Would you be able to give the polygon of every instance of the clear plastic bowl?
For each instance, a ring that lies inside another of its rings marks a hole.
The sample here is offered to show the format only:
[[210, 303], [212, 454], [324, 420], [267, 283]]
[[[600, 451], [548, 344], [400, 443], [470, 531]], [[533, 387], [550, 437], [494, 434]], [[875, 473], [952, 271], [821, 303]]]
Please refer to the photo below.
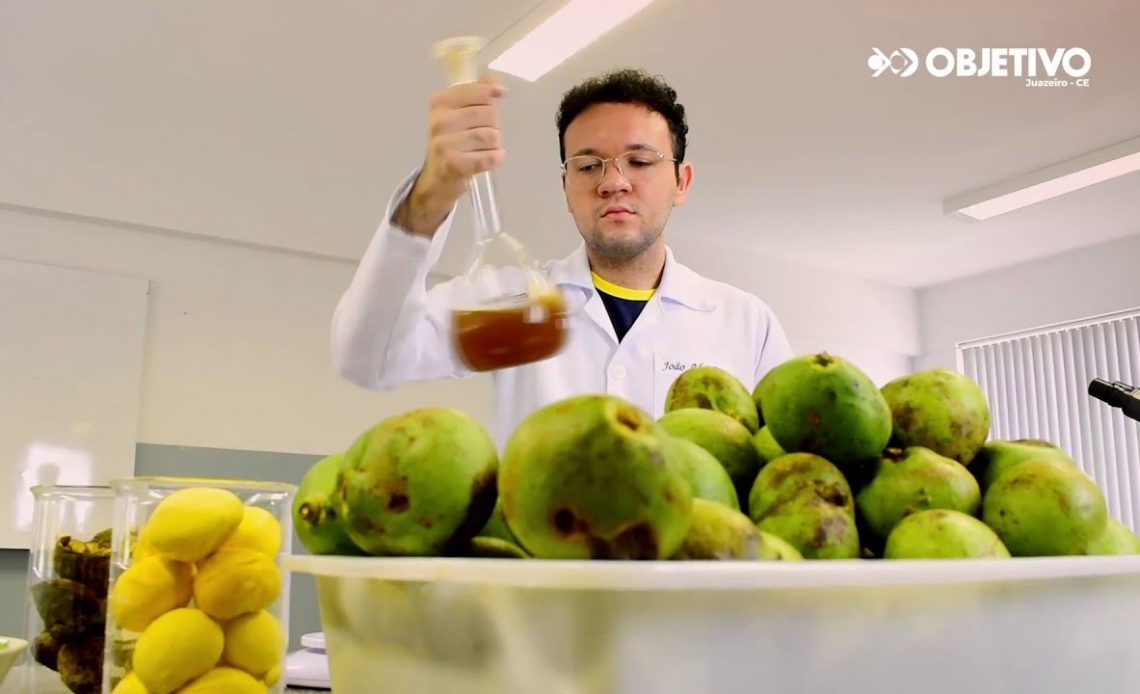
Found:
[[366, 692], [383, 682], [386, 691], [479, 694], [727, 694], [741, 693], [816, 694], [823, 692], [956, 694], [1140, 692], [1140, 634], [1131, 617], [1140, 613], [1140, 557], [1023, 558], [1006, 560], [754, 562], [577, 562], [529, 560], [329, 557], [292, 555], [282, 561], [288, 570], [315, 575], [334, 692]]

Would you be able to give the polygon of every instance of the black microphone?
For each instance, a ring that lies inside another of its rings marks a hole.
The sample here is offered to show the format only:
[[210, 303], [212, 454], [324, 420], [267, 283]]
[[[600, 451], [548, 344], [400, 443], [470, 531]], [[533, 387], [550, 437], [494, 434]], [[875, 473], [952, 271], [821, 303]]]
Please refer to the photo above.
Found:
[[1089, 385], [1089, 395], [1108, 404], [1113, 407], [1121, 409], [1126, 416], [1134, 420], [1140, 421], [1140, 388], [1119, 382], [1109, 382], [1096, 377]]

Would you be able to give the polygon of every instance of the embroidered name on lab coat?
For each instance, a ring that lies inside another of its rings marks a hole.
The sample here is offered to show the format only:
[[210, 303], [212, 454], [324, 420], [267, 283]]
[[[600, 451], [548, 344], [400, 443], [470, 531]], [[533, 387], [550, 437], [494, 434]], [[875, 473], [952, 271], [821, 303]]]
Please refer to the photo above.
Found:
[[698, 362], [693, 362], [687, 365], [683, 362], [670, 361], [665, 360], [662, 367], [662, 371], [673, 371], [682, 372], [691, 368], [695, 368], [699, 366], [703, 366], [705, 364]]

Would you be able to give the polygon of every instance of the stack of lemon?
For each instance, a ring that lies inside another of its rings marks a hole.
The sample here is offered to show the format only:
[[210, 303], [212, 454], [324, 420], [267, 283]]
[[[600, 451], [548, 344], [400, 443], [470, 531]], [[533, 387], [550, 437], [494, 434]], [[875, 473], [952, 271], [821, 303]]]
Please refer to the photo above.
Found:
[[263, 694], [280, 679], [285, 645], [281, 624], [269, 610], [281, 592], [281, 575], [275, 560], [281, 544], [281, 526], [267, 510], [245, 505], [234, 493], [218, 488], [185, 488], [172, 493], [159, 503], [135, 544], [130, 565], [113, 584], [108, 601], [109, 614], [119, 629], [137, 633], [130, 670], [114, 689], [112, 694]]

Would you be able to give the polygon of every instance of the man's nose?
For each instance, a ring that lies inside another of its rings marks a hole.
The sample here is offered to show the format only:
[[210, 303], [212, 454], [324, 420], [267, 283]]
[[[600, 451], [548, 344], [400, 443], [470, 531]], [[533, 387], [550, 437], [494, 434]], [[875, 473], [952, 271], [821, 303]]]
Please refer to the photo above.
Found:
[[632, 186], [629, 181], [620, 171], [615, 162], [607, 162], [603, 172], [603, 176], [598, 185], [598, 192], [602, 195], [610, 195], [620, 192], [628, 192]]

